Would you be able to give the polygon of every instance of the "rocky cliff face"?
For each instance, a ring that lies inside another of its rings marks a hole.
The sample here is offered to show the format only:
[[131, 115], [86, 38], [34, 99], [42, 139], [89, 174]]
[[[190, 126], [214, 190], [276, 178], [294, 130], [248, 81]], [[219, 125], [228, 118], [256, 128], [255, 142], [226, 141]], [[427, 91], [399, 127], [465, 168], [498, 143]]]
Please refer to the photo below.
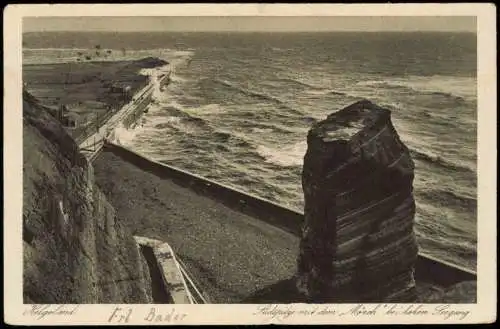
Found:
[[133, 238], [121, 224], [114, 210], [94, 183], [93, 168], [80, 153], [76, 144], [54, 117], [32, 97], [24, 92], [23, 103], [23, 251], [24, 258], [23, 291], [24, 303], [151, 303], [151, 286], [148, 269]]
[[416, 298], [413, 272], [418, 250], [413, 229], [415, 208], [412, 190], [414, 165], [407, 148], [401, 141], [391, 122], [390, 111], [379, 107], [368, 101], [361, 101], [329, 116], [312, 127], [308, 135], [308, 149], [304, 159], [303, 174], [303, 187], [305, 199], [305, 220], [298, 261], [297, 287], [311, 302], [400, 302], [411, 301]]

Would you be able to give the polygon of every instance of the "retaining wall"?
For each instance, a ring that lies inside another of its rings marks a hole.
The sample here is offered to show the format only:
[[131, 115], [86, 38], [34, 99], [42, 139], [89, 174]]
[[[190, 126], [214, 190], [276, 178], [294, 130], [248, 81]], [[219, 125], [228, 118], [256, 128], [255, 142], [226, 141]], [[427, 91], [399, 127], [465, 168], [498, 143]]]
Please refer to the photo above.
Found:
[[111, 143], [105, 143], [104, 150], [110, 151], [119, 156], [123, 159], [137, 166], [162, 178], [170, 179], [182, 186], [188, 187], [197, 193], [209, 196], [231, 208], [265, 221], [297, 236], [301, 236], [301, 228], [303, 220], [303, 214], [256, 196], [245, 193], [183, 170], [147, 158], [123, 146]]
[[140, 118], [149, 104], [151, 103], [153, 91], [150, 89], [140, 95], [136, 95], [135, 105], [135, 109], [125, 116], [121, 121], [124, 127], [128, 128], [136, 123]]

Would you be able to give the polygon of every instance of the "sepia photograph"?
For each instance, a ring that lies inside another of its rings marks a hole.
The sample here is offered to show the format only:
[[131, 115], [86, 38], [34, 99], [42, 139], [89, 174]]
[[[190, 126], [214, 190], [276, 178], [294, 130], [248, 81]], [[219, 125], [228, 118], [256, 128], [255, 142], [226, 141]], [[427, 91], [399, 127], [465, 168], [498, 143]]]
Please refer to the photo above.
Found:
[[[22, 251], [22, 303], [32, 305], [31, 312], [72, 313], [66, 304], [121, 304], [104, 317], [109, 322], [128, 322], [127, 304], [253, 304], [263, 314], [278, 314], [278, 304], [354, 304], [344, 312], [356, 315], [379, 311], [375, 304], [390, 305], [396, 314], [441, 315], [447, 320], [465, 318], [465, 311], [453, 311], [450, 305], [478, 303], [478, 17], [474, 15], [435, 16], [361, 15], [324, 16], [220, 15], [113, 15], [94, 15], [22, 16], [20, 91], [22, 115]], [[141, 318], [161, 319], [174, 315], [149, 307]], [[175, 317], [180, 323], [187, 314], [178, 313]]]

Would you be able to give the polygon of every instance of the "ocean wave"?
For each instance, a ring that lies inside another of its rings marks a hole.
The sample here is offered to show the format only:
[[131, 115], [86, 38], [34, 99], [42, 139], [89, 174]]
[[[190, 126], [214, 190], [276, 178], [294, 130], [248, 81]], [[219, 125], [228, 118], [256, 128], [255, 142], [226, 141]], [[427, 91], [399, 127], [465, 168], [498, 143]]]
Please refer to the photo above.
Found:
[[170, 77], [170, 81], [171, 85], [173, 83], [183, 83], [189, 80], [187, 79], [175, 74], [172, 74]]
[[253, 127], [252, 130], [252, 132], [259, 133], [263, 133], [268, 134], [273, 132], [275, 130], [271, 128], [261, 128]]
[[453, 93], [448, 92], [432, 91], [420, 90], [407, 85], [400, 84], [387, 82], [374, 82], [371, 84], [364, 84], [365, 86], [382, 87], [382, 88], [400, 90], [411, 94], [415, 94], [433, 96], [439, 96], [448, 100], [456, 102], [460, 104], [466, 102], [465, 98], [461, 96], [452, 94]]
[[293, 48], [286, 48], [274, 47], [269, 48], [273, 51], [280, 52], [284, 52], [296, 50]]
[[120, 126], [116, 127], [108, 138], [113, 142], [122, 145], [126, 145], [130, 143], [135, 137], [137, 132], [133, 129], [128, 129], [121, 124]]
[[412, 93], [416, 93], [433, 96], [438, 96], [461, 103], [471, 100], [475, 100], [476, 96], [476, 82], [474, 78], [454, 77], [440, 76], [424, 77], [417, 76], [413, 77], [403, 78], [398, 79], [396, 78], [362, 81], [356, 83], [357, 86], [363, 86], [401, 90]]
[[172, 130], [181, 134], [205, 133], [213, 130], [208, 121], [202, 118], [193, 115], [183, 110], [182, 106], [172, 101], [169, 105], [161, 107], [150, 114], [145, 115], [147, 122], [144, 126], [144, 130], [149, 130], [153, 133], [158, 134], [167, 130]]
[[431, 243], [440, 245], [440, 249], [447, 251], [442, 253], [448, 256], [441, 259], [452, 258], [456, 260], [474, 260], [467, 257], [461, 258], [461, 256], [470, 256], [474, 255], [477, 243], [476, 233], [477, 231], [477, 214], [473, 211], [467, 211], [462, 209], [458, 209], [448, 202], [444, 204], [434, 203], [431, 200], [423, 201], [416, 197], [416, 213], [415, 217], [416, 227], [416, 232], [420, 239], [420, 243], [425, 249], [425, 245]]
[[258, 153], [266, 159], [266, 161], [283, 167], [298, 166], [302, 166], [303, 162], [303, 158], [306, 152], [307, 148], [307, 143], [303, 141], [291, 145], [278, 148], [274, 148], [263, 145], [259, 145], [256, 149]]
[[444, 190], [438, 188], [434, 189], [426, 189], [420, 190], [416, 192], [417, 197], [425, 199], [428, 203], [437, 204], [438, 206], [449, 207], [456, 209], [460, 211], [466, 211], [474, 213], [477, 211], [477, 199], [463, 195], [461, 195], [455, 191]]
[[198, 117], [197, 117], [184, 113], [184, 115], [181, 121], [182, 123], [186, 123], [192, 126], [199, 128], [210, 128], [209, 124], [205, 119]]
[[320, 91], [324, 91], [329, 90], [327, 87], [323, 86], [319, 86], [314, 84], [310, 82], [307, 82], [303, 80], [296, 78], [284, 77], [286, 78], [279, 78], [278, 80], [286, 83], [290, 83], [302, 86], [302, 87], [306, 87], [306, 88]]
[[294, 134], [298, 132], [298, 129], [285, 125], [276, 122], [272, 123], [268, 123], [258, 120], [257, 116], [252, 112], [243, 112], [239, 114], [240, 118], [253, 119], [257, 120], [238, 120], [237, 126], [244, 128], [248, 128], [254, 132], [273, 132], [287, 135], [290, 134]]
[[425, 152], [413, 149], [411, 149], [410, 152], [412, 157], [417, 160], [423, 161], [430, 164], [440, 166], [445, 169], [456, 171], [465, 172], [475, 172], [474, 168], [464, 165], [460, 165], [445, 159], [441, 156], [433, 154], [429, 152]]
[[163, 129], [178, 125], [179, 124], [181, 123], [181, 118], [176, 116], [168, 116], [166, 117], [162, 117], [162, 118], [161, 122], [157, 123], [156, 124], [155, 122], [153, 127], [156, 129]]
[[475, 270], [476, 266], [476, 248], [477, 244], [473, 241], [467, 240], [468, 235], [462, 234], [458, 236], [443, 237], [434, 230], [423, 225], [433, 221], [430, 219], [426, 219], [418, 222], [415, 229], [419, 245], [419, 249], [429, 255], [433, 256], [438, 259], [446, 261], [456, 265], [465, 267], [469, 269]]
[[359, 97], [354, 95], [350, 95], [347, 93], [333, 90], [329, 90], [328, 93], [329, 94], [334, 95], [345, 96], [354, 97], [352, 98]]
[[213, 133], [213, 137], [217, 142], [221, 142], [225, 143], [229, 141], [229, 140], [232, 136], [233, 135], [227, 132], [220, 131], [216, 131]]
[[158, 134], [165, 133], [165, 130], [172, 130], [176, 141], [190, 149], [221, 151], [228, 150], [234, 148], [244, 152], [253, 149], [252, 143], [247, 138], [244, 134], [239, 134], [235, 132], [217, 128], [208, 119], [195, 115], [197, 113], [202, 113], [205, 106], [195, 109], [185, 107], [175, 101], [171, 101], [168, 106], [165, 106], [159, 111], [154, 112], [154, 117], [150, 115], [149, 120], [151, 124], [149, 128], [158, 132]]
[[455, 129], [460, 128], [464, 128], [469, 129], [469, 127], [475, 127], [477, 121], [471, 120], [458, 112], [444, 113], [425, 109], [416, 113], [405, 113], [405, 115], [411, 116], [409, 115], [417, 116], [424, 119], [420, 124], [425, 127], [427, 125], [431, 126], [436, 125], [447, 127], [451, 127]]
[[325, 90], [309, 89], [310, 90], [305, 90], [304, 93], [315, 96], [322, 96], [326, 95], [330, 93], [330, 90]]
[[357, 98], [360, 96], [355, 95], [355, 93], [350, 94], [349, 92], [339, 90], [326, 87], [326, 85], [317, 85], [310, 82], [307, 82], [301, 79], [295, 78], [291, 78], [288, 77], [284, 78], [280, 78], [277, 80], [286, 83], [290, 83], [298, 85], [304, 88], [304, 93], [311, 95], [318, 96], [324, 96], [329, 95], [347, 97], [353, 98]]
[[222, 106], [221, 104], [214, 103], [210, 104], [204, 105], [197, 107], [190, 107], [183, 110], [188, 113], [201, 114], [205, 115], [207, 114], [214, 115], [212, 114], [217, 114], [226, 113], [227, 109]]
[[347, 94], [347, 93], [335, 90], [327, 89], [317, 90], [319, 89], [314, 89], [310, 90], [305, 90], [305, 93], [310, 95], [321, 96], [329, 95], [342, 96], [348, 96], [355, 97], [355, 96]]
[[295, 109], [286, 104], [285, 102], [274, 96], [261, 92], [254, 91], [247, 88], [244, 88], [226, 80], [214, 79], [213, 82], [220, 84], [247, 96], [260, 100], [273, 103], [277, 105], [281, 109], [287, 109], [291, 113], [297, 114], [298, 115], [302, 115], [301, 111]]

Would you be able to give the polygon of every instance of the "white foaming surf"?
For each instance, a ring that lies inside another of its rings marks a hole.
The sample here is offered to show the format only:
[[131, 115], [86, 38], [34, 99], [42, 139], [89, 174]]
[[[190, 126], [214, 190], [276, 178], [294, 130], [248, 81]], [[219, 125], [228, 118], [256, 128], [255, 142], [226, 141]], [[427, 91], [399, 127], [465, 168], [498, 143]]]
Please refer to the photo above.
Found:
[[[177, 81], [175, 74], [175, 67], [187, 62], [194, 52], [190, 51], [180, 51], [165, 49], [153, 50], [135, 51], [127, 53], [127, 60], [144, 58], [153, 56], [164, 60], [169, 63], [159, 67], [148, 69], [142, 69], [139, 73], [149, 77], [150, 81], [153, 85], [152, 101], [148, 108], [148, 113], [143, 115], [139, 122], [128, 128], [121, 124], [115, 128], [113, 132], [108, 138], [111, 142], [130, 147], [135, 148], [139, 146], [137, 142], [137, 136], [144, 131], [152, 131], [156, 130], [155, 125], [162, 123], [157, 120], [162, 117], [157, 117], [157, 113], [166, 105], [173, 100], [169, 100], [168, 93], [161, 89], [160, 80], [160, 76], [169, 75], [171, 81]], [[176, 124], [176, 118], [171, 117], [164, 123]], [[148, 120], [153, 117], [156, 120]]]
[[112, 133], [108, 136], [108, 140], [113, 143], [126, 146], [130, 144], [130, 143], [134, 138], [138, 130], [134, 129], [130, 129], [126, 128], [123, 124], [120, 124], [119, 126], [114, 129]]
[[269, 146], [259, 145], [257, 148], [257, 152], [264, 157], [265, 157], [267, 162], [273, 163], [277, 165], [285, 167], [296, 166], [301, 166], [303, 163], [303, 158], [306, 152], [307, 148], [307, 143], [304, 141], [302, 141], [280, 149], [268, 147]]

